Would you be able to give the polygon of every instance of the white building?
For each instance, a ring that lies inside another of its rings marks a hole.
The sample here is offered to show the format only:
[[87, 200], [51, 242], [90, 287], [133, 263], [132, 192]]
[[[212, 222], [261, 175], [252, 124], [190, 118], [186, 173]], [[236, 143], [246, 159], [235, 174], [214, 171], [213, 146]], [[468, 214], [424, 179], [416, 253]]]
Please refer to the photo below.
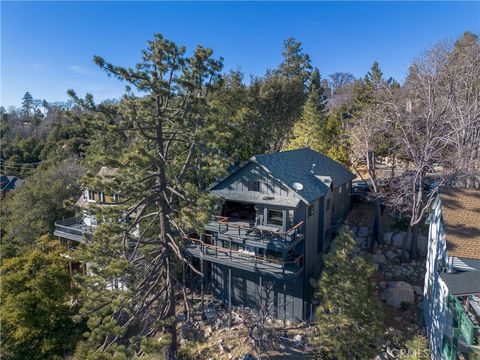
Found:
[[424, 291], [424, 317], [432, 355], [432, 359], [480, 359], [480, 189], [443, 188], [434, 203], [428, 220], [430, 224], [429, 235], [429, 245], [427, 257]]

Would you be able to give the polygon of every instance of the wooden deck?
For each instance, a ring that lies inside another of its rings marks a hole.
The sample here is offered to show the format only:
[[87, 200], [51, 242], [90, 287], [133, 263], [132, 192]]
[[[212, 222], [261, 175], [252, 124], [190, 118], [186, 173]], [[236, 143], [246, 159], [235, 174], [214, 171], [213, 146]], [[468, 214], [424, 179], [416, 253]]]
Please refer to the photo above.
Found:
[[237, 267], [249, 271], [261, 272], [279, 277], [290, 276], [295, 276], [303, 271], [303, 256], [299, 256], [295, 259], [291, 261], [287, 261], [283, 262], [279, 260], [258, 256], [244, 251], [232, 250], [218, 246], [206, 244], [200, 240], [196, 239], [186, 239], [184, 250], [189, 254], [194, 257], [212, 262]]
[[81, 217], [76, 217], [55, 222], [55, 228], [54, 235], [63, 238], [79, 242], [83, 242], [85, 235], [91, 235], [93, 232], [92, 228], [85, 225]]
[[245, 245], [272, 249], [273, 250], [277, 250], [290, 249], [304, 239], [303, 228], [303, 222], [299, 224], [295, 227], [285, 232], [266, 230], [266, 226], [260, 226], [256, 227], [249, 223], [244, 221], [233, 220], [223, 221], [221, 219], [218, 221], [212, 221], [206, 225], [205, 230], [209, 232], [218, 234], [218, 239], [230, 240], [237, 243], [242, 243]]

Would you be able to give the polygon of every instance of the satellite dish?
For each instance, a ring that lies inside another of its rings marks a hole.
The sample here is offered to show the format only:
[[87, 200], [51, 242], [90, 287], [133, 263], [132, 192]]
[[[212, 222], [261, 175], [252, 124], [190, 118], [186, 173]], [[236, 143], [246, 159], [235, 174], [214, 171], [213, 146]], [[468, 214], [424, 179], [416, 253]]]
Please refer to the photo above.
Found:
[[292, 186], [293, 188], [294, 189], [298, 191], [302, 190], [303, 188], [303, 184], [302, 184], [298, 182], [294, 182]]

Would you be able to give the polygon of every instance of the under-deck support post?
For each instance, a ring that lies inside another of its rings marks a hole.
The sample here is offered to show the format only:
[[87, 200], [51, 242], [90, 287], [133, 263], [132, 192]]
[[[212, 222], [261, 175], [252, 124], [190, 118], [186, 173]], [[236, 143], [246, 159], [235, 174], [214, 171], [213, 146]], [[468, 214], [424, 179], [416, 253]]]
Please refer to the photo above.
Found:
[[229, 317], [228, 326], [230, 329], [231, 317], [231, 312], [232, 294], [232, 283], [231, 268], [229, 268], [228, 271], [228, 307]]
[[287, 307], [286, 300], [286, 284], [284, 281], [283, 292], [283, 299], [284, 305], [283, 303], [284, 309], [284, 320], [283, 322], [284, 328], [285, 330], [286, 320], [286, 311]]
[[205, 275], [204, 272], [204, 268], [203, 257], [200, 259], [201, 263], [201, 273], [202, 271], [201, 280], [201, 317], [203, 321], [205, 319], [204, 310], [204, 279]]

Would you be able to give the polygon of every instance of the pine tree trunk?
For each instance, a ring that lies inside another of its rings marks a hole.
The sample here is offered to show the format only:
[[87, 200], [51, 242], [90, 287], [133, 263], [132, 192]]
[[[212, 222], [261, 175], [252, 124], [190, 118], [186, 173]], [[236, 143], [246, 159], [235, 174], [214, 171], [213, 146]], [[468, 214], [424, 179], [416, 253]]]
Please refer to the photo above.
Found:
[[172, 360], [176, 359], [177, 342], [176, 333], [175, 308], [176, 308], [175, 299], [175, 287], [172, 280], [171, 274], [170, 253], [167, 234], [171, 234], [170, 224], [168, 218], [170, 211], [169, 205], [166, 200], [164, 195], [167, 189], [164, 145], [163, 138], [163, 127], [161, 101], [160, 96], [157, 95], [156, 100], [157, 109], [156, 130], [156, 139], [158, 155], [157, 174], [157, 182], [156, 180], [158, 199], [158, 209], [160, 213], [159, 220], [160, 234], [159, 234], [161, 250], [166, 252], [166, 256], [164, 262], [166, 275], [164, 280], [167, 287], [166, 308], [164, 314], [164, 320], [168, 321], [163, 327], [163, 332], [171, 334], [171, 341], [166, 350], [165, 356], [167, 360]]

